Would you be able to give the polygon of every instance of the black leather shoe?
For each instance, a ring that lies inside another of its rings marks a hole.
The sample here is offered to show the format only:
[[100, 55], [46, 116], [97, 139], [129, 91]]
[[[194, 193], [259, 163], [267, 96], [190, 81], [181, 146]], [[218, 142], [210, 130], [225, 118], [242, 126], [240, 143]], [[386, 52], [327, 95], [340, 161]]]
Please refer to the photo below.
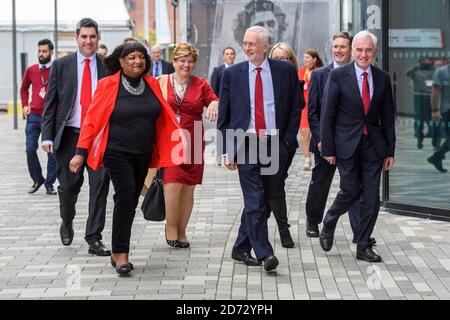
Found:
[[306, 236], [309, 237], [314, 238], [318, 238], [319, 236], [319, 229], [317, 224], [310, 224], [308, 221], [307, 223], [306, 232]]
[[133, 267], [131, 263], [128, 263], [118, 266], [115, 267], [116, 272], [120, 275], [128, 275], [133, 269]]
[[327, 228], [324, 224], [323, 226], [320, 235], [319, 239], [320, 245], [323, 250], [327, 252], [330, 251], [333, 245], [335, 228]]
[[287, 248], [294, 248], [294, 242], [288, 229], [284, 230], [279, 230], [282, 247]]
[[279, 261], [278, 260], [275, 256], [271, 254], [264, 258], [264, 268], [266, 271], [270, 271], [275, 270], [278, 265], [279, 265]]
[[[116, 267], [116, 262], [111, 255], [110, 261], [112, 266], [115, 267]], [[130, 265], [131, 270], [134, 270], [134, 267], [132, 263], [130, 262], [128, 262], [129, 267]]]
[[89, 243], [89, 248], [88, 253], [97, 255], [98, 256], [110, 256], [111, 254], [110, 250], [107, 249], [103, 243], [99, 240]]
[[240, 251], [233, 249], [232, 254], [231, 256], [233, 260], [241, 262], [248, 266], [259, 266], [263, 263], [262, 262], [257, 260], [256, 258], [252, 257], [250, 253], [244, 251]]
[[44, 180], [40, 182], [35, 182], [32, 186], [27, 192], [30, 194], [33, 194], [34, 193], [44, 184], [45, 180]]
[[357, 251], [356, 258], [359, 260], [363, 260], [369, 262], [382, 262], [382, 258], [372, 250], [372, 247], [367, 247], [367, 248], [361, 251]]
[[431, 164], [435, 166], [434, 167], [440, 172], [443, 173], [447, 173], [447, 169], [443, 168], [442, 161], [442, 159], [440, 159], [434, 155], [430, 157], [426, 160]]
[[57, 193], [53, 187], [54, 186], [49, 186], [51, 187], [46, 188], [46, 194], [49, 195], [57, 195]]
[[[376, 244], [376, 239], [372, 237], [369, 240], [369, 241], [368, 245], [371, 246], [375, 246]], [[352, 241], [353, 244], [357, 244], [357, 237], [358, 236], [354, 235]]]
[[74, 235], [74, 231], [73, 229], [72, 222], [67, 223], [63, 222], [62, 221], [60, 228], [60, 236], [62, 243], [64, 246], [68, 246], [72, 243]]

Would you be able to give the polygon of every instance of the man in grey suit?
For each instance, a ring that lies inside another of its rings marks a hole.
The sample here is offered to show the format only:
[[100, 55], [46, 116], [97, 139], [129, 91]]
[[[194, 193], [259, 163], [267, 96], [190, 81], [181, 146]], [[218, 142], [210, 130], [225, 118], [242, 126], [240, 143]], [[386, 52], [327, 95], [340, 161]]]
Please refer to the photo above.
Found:
[[[75, 207], [80, 190], [84, 180], [83, 175], [84, 170], [80, 170], [76, 175], [69, 171], [69, 163], [75, 152], [81, 126], [95, 90], [98, 81], [105, 76], [105, 70], [100, 56], [96, 54], [99, 39], [97, 22], [89, 18], [84, 18], [78, 22], [76, 32], [77, 52], [68, 56], [56, 60], [52, 66], [44, 110], [42, 125], [42, 145], [45, 152], [55, 153], [57, 164], [57, 177], [60, 184], [58, 190], [60, 205], [60, 214], [62, 221], [60, 228], [60, 235], [62, 243], [67, 246], [71, 244], [74, 234], [72, 222], [76, 213]], [[110, 251], [103, 245], [101, 233], [105, 225], [106, 203], [109, 187], [109, 180], [105, 170], [94, 171], [88, 167], [90, 191], [89, 198], [89, 213], [86, 228], [85, 240], [89, 243], [89, 253], [104, 256], [110, 255]]]
[[155, 45], [151, 48], [150, 53], [151, 58], [150, 65], [149, 74], [156, 78], [164, 74], [170, 74], [175, 72], [173, 65], [169, 62], [166, 61], [161, 58], [162, 56], [162, 52], [161, 48], [157, 45]]

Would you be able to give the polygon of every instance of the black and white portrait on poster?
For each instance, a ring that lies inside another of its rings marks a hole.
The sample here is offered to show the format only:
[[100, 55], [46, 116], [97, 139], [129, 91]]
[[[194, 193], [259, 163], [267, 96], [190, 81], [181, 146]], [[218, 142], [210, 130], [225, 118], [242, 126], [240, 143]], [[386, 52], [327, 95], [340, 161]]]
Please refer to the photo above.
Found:
[[191, 20], [190, 26], [189, 39], [200, 51], [201, 57], [197, 65], [197, 74], [206, 78], [210, 76], [213, 68], [222, 63], [222, 49], [229, 46], [236, 49], [236, 63], [246, 59], [242, 49], [242, 40], [246, 29], [255, 25], [263, 26], [271, 31], [273, 44], [283, 40], [292, 45], [301, 62], [303, 53], [308, 48], [316, 48], [325, 61], [329, 60], [330, 54], [330, 39], [333, 33], [340, 29], [333, 24], [335, 20], [335, 12], [338, 7], [335, 0], [231, 0], [206, 1], [202, 0], [191, 0], [189, 8]]

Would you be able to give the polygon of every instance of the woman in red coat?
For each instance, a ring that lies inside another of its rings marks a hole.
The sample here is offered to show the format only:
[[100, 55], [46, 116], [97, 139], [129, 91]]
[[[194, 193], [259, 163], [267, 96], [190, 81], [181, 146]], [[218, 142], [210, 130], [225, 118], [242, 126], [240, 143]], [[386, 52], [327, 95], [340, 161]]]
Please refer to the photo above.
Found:
[[150, 58], [145, 47], [140, 42], [129, 42], [116, 48], [113, 53], [104, 60], [105, 66], [113, 75], [100, 80], [82, 126], [77, 147], [77, 151], [70, 164], [71, 171], [76, 172], [83, 166], [87, 157], [87, 164], [95, 170], [104, 166], [109, 174], [115, 190], [112, 235], [112, 250], [111, 263], [121, 275], [128, 274], [134, 267], [128, 260], [131, 231], [139, 196], [149, 167], [167, 167], [177, 165], [183, 162], [184, 150], [180, 127], [170, 106], [164, 99], [156, 79], [148, 75]]
[[311, 77], [312, 71], [323, 66], [324, 65], [320, 57], [318, 52], [314, 49], [307, 49], [304, 54], [304, 66], [299, 69], [299, 79], [305, 81], [304, 88], [304, 98], [306, 103], [306, 107], [302, 111], [300, 127], [301, 140], [301, 144], [303, 152], [305, 159], [304, 166], [304, 170], [310, 170], [312, 166], [311, 155], [309, 150], [311, 138], [311, 132], [309, 127], [308, 116], [308, 100], [309, 88]]

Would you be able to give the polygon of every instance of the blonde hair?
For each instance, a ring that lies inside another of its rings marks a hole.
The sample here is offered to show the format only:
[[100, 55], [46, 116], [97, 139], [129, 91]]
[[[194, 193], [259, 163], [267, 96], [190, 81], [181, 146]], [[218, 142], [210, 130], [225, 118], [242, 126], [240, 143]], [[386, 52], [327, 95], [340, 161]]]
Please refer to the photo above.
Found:
[[274, 45], [270, 52], [269, 57], [270, 58], [272, 58], [274, 50], [276, 49], [280, 49], [286, 53], [289, 59], [294, 66], [296, 71], [297, 70], [299, 69], [298, 65], [298, 61], [293, 49], [292, 48], [288, 43], [284, 42], [278, 42], [278, 43]]
[[173, 60], [175, 61], [183, 57], [187, 57], [191, 56], [194, 61], [195, 62], [196, 62], [199, 56], [199, 52], [198, 51], [195, 47], [190, 44], [186, 43], [180, 43], [174, 48], [173, 55]]

